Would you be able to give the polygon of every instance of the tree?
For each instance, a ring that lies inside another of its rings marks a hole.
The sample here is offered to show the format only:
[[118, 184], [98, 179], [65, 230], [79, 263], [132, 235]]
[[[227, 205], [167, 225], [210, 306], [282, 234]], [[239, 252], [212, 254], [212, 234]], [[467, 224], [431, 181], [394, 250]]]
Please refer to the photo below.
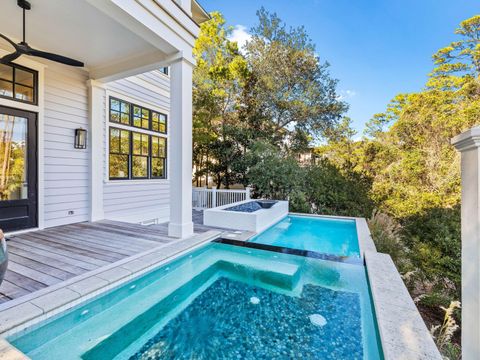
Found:
[[248, 72], [244, 57], [239, 53], [237, 44], [227, 39], [233, 29], [225, 26], [225, 20], [219, 12], [212, 12], [210, 20], [201, 25], [200, 35], [195, 44], [193, 52], [197, 62], [193, 76], [193, 103], [194, 107], [193, 120], [194, 164], [196, 171], [196, 178], [212, 173], [218, 187], [224, 182], [228, 185], [234, 181], [231, 168], [232, 161], [238, 158], [241, 151], [236, 141], [231, 139], [235, 129], [241, 125], [238, 121], [238, 104], [243, 84]]
[[433, 57], [436, 66], [427, 85], [432, 88], [450, 89], [454, 90], [459, 89], [473, 80], [479, 80], [480, 70], [480, 15], [476, 15], [466, 20], [461, 22], [460, 27], [454, 32], [461, 36], [461, 40], [453, 42], [448, 46], [439, 50]]
[[298, 196], [303, 191], [304, 185], [304, 171], [295, 159], [286, 153], [281, 151], [275, 146], [271, 144], [263, 142], [257, 142], [252, 146], [252, 150], [248, 155], [249, 161], [252, 165], [249, 169], [247, 174], [249, 182], [254, 184], [254, 196], [280, 200], [286, 200], [293, 196]]
[[314, 47], [303, 28], [288, 30], [279, 18], [261, 9], [258, 13], [259, 25], [253, 29], [252, 41], [247, 44], [245, 56], [240, 53], [236, 43], [229, 40], [232, 29], [225, 26], [225, 21], [220, 13], [212, 13], [212, 19], [201, 25], [201, 32], [194, 49], [197, 65], [194, 71], [194, 90], [193, 94], [194, 112], [194, 159], [195, 177], [198, 182], [201, 177], [211, 177], [218, 187], [222, 185], [226, 187], [238, 183], [247, 184], [247, 172], [251, 164], [246, 156], [257, 142], [267, 142], [277, 147], [277, 151], [285, 150], [293, 154], [306, 151], [314, 138], [324, 135], [335, 127], [347, 105], [339, 101], [335, 90], [337, 81], [331, 78], [327, 72], [328, 64], [321, 64], [315, 53]]
[[246, 56], [255, 85], [253, 89], [255, 92], [256, 104], [261, 108], [256, 110], [272, 123], [271, 129], [273, 137], [283, 139], [292, 129], [296, 135], [299, 131], [314, 136], [323, 136], [327, 130], [333, 128], [348, 106], [339, 100], [336, 91], [337, 80], [332, 79], [327, 71], [329, 63], [321, 63], [315, 52], [315, 47], [307, 35], [303, 27], [287, 29], [285, 25], [277, 15], [268, 13], [263, 7], [257, 13], [259, 24], [252, 29], [252, 39], [246, 44]]
[[[376, 114], [367, 126], [367, 137], [350, 145], [344, 141], [333, 141], [318, 150], [344, 171], [353, 171], [372, 178], [370, 197], [379, 209], [401, 224], [402, 241], [407, 247], [407, 255], [422, 280], [427, 281], [434, 290], [458, 299], [460, 280], [460, 176], [459, 155], [449, 143], [452, 137], [478, 123], [480, 116], [480, 16], [475, 16], [462, 22], [456, 32], [460, 36], [459, 40], [440, 50], [433, 56], [434, 68], [424, 90], [416, 93], [399, 94], [391, 101], [384, 113]], [[348, 146], [353, 150], [346, 154]], [[350, 162], [344, 160], [348, 156]]]

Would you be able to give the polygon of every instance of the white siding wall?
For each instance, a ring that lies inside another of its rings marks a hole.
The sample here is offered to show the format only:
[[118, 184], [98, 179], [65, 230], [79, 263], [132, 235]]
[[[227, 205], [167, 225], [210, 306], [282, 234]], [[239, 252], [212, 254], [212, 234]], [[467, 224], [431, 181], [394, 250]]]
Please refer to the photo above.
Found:
[[[115, 220], [134, 222], [143, 222], [153, 220], [160, 222], [165, 222], [169, 220], [170, 187], [168, 180], [142, 180], [108, 181], [108, 146], [107, 142], [108, 120], [107, 115], [104, 120], [105, 124], [105, 129], [104, 177], [105, 181], [104, 188], [104, 204], [105, 218]], [[169, 78], [159, 71], [154, 71], [148, 73], [110, 83], [108, 84], [106, 96], [111, 95], [167, 114], [168, 132], [170, 123], [169, 108], [170, 103], [169, 92]], [[108, 98], [105, 98], [105, 108], [107, 109]], [[167, 159], [167, 178], [169, 173]], [[167, 140], [168, 148], [170, 142]], [[169, 152], [167, 148], [167, 157]]]
[[45, 73], [44, 147], [44, 200], [44, 225], [47, 227], [76, 222], [87, 221], [89, 216], [89, 201], [88, 197], [89, 187], [88, 181], [89, 173], [89, 155], [88, 150], [73, 149], [74, 135], [74, 129], [81, 127], [88, 130], [88, 101], [86, 84], [87, 76], [85, 72], [71, 68], [64, 67], [49, 63]]

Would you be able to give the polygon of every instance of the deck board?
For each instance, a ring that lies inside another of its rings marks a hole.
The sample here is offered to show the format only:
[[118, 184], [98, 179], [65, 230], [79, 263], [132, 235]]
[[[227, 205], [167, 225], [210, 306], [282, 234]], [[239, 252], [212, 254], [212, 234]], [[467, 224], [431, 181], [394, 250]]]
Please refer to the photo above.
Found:
[[[80, 271], [76, 274], [80, 274], [86, 271], [96, 269], [97, 267], [91, 264], [82, 262], [75, 259], [60, 255], [50, 252], [13, 241], [7, 241], [9, 252], [13, 252], [23, 256], [48, 264], [58, 264], [56, 266], [71, 272], [76, 273], [74, 269], [80, 269]], [[72, 266], [69, 268], [65, 267], [67, 266]], [[0, 290], [1, 293], [1, 287]]]
[[[8, 269], [3, 282], [0, 287], [0, 303], [8, 301], [87, 272], [136, 254], [176, 240], [168, 236], [168, 224], [160, 224], [147, 226], [108, 220], [102, 221], [71, 224], [9, 236], [7, 243], [10, 256]], [[201, 217], [201, 212], [194, 212], [195, 232], [200, 233], [212, 229], [204, 226]]]
[[87, 244], [79, 244], [68, 239], [63, 240], [59, 239], [55, 236], [48, 235], [48, 236], [37, 234], [32, 234], [31, 237], [37, 242], [45, 245], [52, 246], [60, 250], [71, 249], [82, 255], [94, 258], [98, 260], [109, 262], [115, 261], [124, 257], [121, 254], [117, 254], [110, 252], [107, 255], [102, 251], [90, 246]]
[[16, 264], [20, 264], [27, 267], [40, 271], [44, 273], [55, 277], [59, 279], [64, 280], [76, 275], [78, 273], [74, 273], [63, 270], [41, 262], [24, 257], [18, 255], [14, 253], [9, 253], [9, 260]]
[[68, 238], [80, 239], [87, 242], [98, 243], [111, 247], [115, 249], [124, 249], [124, 248], [137, 250], [140, 251], [147, 249], [151, 247], [151, 243], [145, 243], [137, 241], [133, 242], [130, 241], [131, 237], [118, 235], [119, 236], [115, 236], [115, 241], [113, 241], [111, 236], [105, 238], [105, 233], [94, 230], [86, 229], [81, 229], [81, 232], [77, 229], [59, 232], [58, 234]]

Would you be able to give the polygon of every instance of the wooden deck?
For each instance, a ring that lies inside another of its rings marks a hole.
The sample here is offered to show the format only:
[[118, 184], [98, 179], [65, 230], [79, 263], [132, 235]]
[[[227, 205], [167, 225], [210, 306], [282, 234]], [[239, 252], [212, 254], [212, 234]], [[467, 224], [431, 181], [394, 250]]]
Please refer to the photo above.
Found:
[[[35, 231], [7, 237], [7, 243], [9, 251], [9, 263], [5, 278], [0, 287], [0, 303], [14, 299], [43, 288], [147, 250], [175, 240], [167, 235], [167, 224], [161, 224], [148, 226], [107, 220], [101, 221], [72, 224]], [[201, 212], [194, 213], [195, 233], [201, 233], [211, 229], [202, 225]]]

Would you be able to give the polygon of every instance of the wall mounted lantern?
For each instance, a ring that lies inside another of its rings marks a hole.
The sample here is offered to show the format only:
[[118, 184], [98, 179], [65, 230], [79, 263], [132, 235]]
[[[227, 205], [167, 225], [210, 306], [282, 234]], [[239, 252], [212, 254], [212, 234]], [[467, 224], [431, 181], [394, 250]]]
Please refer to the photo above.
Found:
[[75, 135], [74, 148], [79, 149], [86, 149], [87, 147], [87, 130], [86, 130], [82, 128], [79, 128], [75, 129]]

